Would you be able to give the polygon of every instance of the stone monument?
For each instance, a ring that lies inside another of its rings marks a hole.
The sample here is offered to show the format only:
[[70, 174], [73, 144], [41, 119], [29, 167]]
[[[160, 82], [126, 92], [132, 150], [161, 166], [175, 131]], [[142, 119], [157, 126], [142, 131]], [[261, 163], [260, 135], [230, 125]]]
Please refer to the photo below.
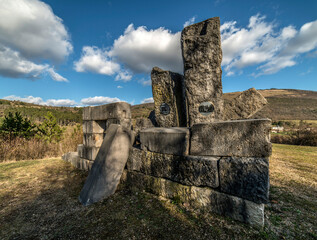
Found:
[[245, 223], [260, 226], [264, 226], [264, 204], [269, 201], [269, 157], [271, 153], [270, 133], [271, 123], [270, 119], [249, 119], [267, 103], [261, 94], [254, 89], [249, 89], [230, 101], [224, 101], [222, 94], [221, 69], [222, 54], [219, 18], [212, 18], [185, 28], [182, 33], [181, 39], [184, 64], [184, 76], [154, 67], [151, 74], [157, 127], [152, 127], [152, 122], [136, 121], [139, 145], [134, 145], [131, 149], [128, 135], [131, 119], [130, 105], [126, 103], [84, 108], [84, 144], [78, 147], [78, 153], [67, 153], [62, 157], [77, 167], [88, 170], [92, 167], [84, 161], [94, 162], [90, 173], [79, 198], [85, 206], [114, 194], [120, 179], [132, 190], [144, 191], [170, 199], [177, 198], [194, 209], [200, 209], [226, 216]]

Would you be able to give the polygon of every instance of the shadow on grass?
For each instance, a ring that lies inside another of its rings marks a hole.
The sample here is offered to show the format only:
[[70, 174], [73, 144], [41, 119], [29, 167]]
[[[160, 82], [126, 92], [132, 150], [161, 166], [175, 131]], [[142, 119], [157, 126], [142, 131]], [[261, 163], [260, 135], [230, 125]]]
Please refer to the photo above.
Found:
[[56, 166], [50, 166], [45, 168], [38, 184], [30, 187], [16, 194], [9, 193], [0, 197], [4, 203], [0, 204], [0, 239], [7, 239], [274, 239], [278, 235], [266, 230], [257, 230], [226, 218], [206, 213], [195, 214], [191, 211], [187, 211], [183, 204], [176, 199], [172, 201], [161, 199], [150, 194], [139, 192], [131, 192], [122, 185], [114, 195], [99, 203], [86, 207], [82, 206], [77, 199], [88, 173], [72, 168], [67, 162]]

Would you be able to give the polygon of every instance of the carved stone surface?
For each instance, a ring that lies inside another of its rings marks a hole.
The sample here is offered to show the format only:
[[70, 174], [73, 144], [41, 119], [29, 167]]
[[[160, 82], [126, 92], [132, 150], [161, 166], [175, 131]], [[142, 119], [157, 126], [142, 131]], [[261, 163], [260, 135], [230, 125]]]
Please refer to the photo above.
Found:
[[166, 178], [186, 185], [203, 186], [208, 186], [216, 189], [219, 185], [218, 174], [218, 163], [219, 157], [187, 156], [180, 156], [150, 152], [135, 148], [131, 148], [129, 158], [127, 162], [127, 169], [131, 171], [138, 171], [148, 175]]
[[252, 119], [248, 120], [239, 120], [220, 122], [209, 123], [203, 124], [203, 123], [194, 125], [191, 129], [191, 133], [190, 154], [193, 155], [216, 156], [227, 156], [250, 157], [268, 157], [271, 153], [270, 133], [271, 125], [271, 120], [267, 119]]
[[153, 128], [145, 129], [140, 131], [140, 140], [142, 148], [146, 149], [153, 152], [180, 155], [188, 155], [189, 147], [189, 129], [183, 128], [173, 127], [175, 128]]
[[109, 128], [106, 135], [99, 152], [93, 164], [92, 168], [81, 192], [79, 198], [80, 202], [84, 205], [89, 205], [93, 203], [97, 202], [111, 195], [115, 192], [128, 158], [130, 145], [131, 146], [130, 133], [120, 126], [121, 125], [112, 124]]
[[155, 106], [155, 111], [156, 121], [159, 127], [181, 127], [186, 126], [186, 107], [185, 98], [184, 81], [183, 76], [177, 73], [172, 72], [163, 70], [157, 67], [154, 67], [151, 72], [152, 86], [152, 90]]
[[218, 192], [212, 189], [192, 186], [183, 185], [163, 178], [159, 178], [143, 174], [139, 172], [131, 171], [127, 171], [127, 182], [131, 189], [141, 191], [143, 190], [159, 196], [171, 199], [179, 198], [181, 202], [189, 203], [191, 207], [201, 209], [230, 217], [236, 220], [253, 225], [260, 226], [264, 226], [264, 205], [255, 203], [241, 198]]
[[223, 157], [219, 162], [219, 166], [220, 188], [221, 192], [224, 192], [233, 195], [258, 203], [268, 203], [269, 187], [269, 162], [268, 158], [251, 158], [229, 157]]
[[[184, 63], [184, 70], [185, 84], [189, 126], [203, 122], [211, 122], [222, 119], [223, 106], [222, 93], [222, 85], [221, 76], [222, 72], [221, 67], [222, 56], [220, 28], [220, 21], [218, 17], [211, 18], [199, 23], [194, 24], [184, 28], [181, 37], [182, 51]], [[214, 107], [214, 111], [208, 115], [204, 115], [199, 112], [199, 106], [204, 102], [210, 102]]]
[[252, 88], [250, 89], [245, 91], [231, 101], [225, 101], [224, 110], [224, 120], [246, 119], [251, 117], [260, 110], [267, 104], [267, 101], [256, 89]]
[[106, 128], [106, 122], [104, 121], [96, 121], [90, 120], [92, 121], [83, 121], [83, 133], [104, 133], [104, 132]]

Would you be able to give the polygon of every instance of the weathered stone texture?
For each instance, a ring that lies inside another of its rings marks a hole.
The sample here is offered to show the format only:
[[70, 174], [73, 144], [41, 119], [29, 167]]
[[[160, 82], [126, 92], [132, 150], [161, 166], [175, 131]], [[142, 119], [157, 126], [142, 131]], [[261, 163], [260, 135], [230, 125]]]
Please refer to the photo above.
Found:
[[176, 127], [174, 128], [151, 128], [140, 131], [140, 140], [142, 148], [146, 149], [153, 152], [180, 155], [188, 155], [189, 147], [189, 129], [185, 128], [180, 128]]
[[225, 120], [229, 120], [246, 119], [251, 117], [260, 110], [267, 104], [267, 101], [256, 89], [252, 88], [250, 89], [245, 91], [231, 101], [225, 101], [224, 110], [224, 114], [223, 119]]
[[83, 134], [83, 145], [87, 147], [100, 147], [103, 141], [104, 135], [103, 133], [85, 133], [87, 134]]
[[[222, 119], [223, 106], [222, 95], [222, 85], [221, 76], [222, 72], [221, 67], [222, 56], [220, 28], [220, 21], [218, 17], [214, 17], [202, 22], [191, 25], [185, 28], [182, 32], [181, 39], [183, 59], [184, 61], [184, 71], [187, 107], [187, 113], [189, 126], [203, 122], [211, 122]], [[214, 107], [214, 111], [208, 115], [204, 115], [199, 112], [199, 106], [205, 102], [210, 102]]]
[[233, 195], [258, 203], [268, 203], [269, 185], [269, 165], [268, 158], [249, 158], [229, 157], [225, 157], [220, 159], [219, 166], [220, 188], [221, 192], [224, 192]]
[[131, 117], [131, 105], [125, 102], [118, 102], [116, 103], [112, 103], [104, 105], [92, 107], [84, 107], [83, 110], [83, 120], [95, 120], [118, 119], [130, 119]]
[[83, 121], [83, 131], [84, 135], [86, 133], [92, 134], [90, 133], [100, 133], [100, 134], [104, 133], [104, 132], [106, 128], [106, 122], [104, 121]]
[[79, 156], [79, 157], [84, 158], [84, 145], [83, 144], [79, 144], [78, 146], [77, 144], [77, 152]]
[[100, 147], [90, 147], [84, 146], [83, 151], [83, 155], [80, 157], [86, 158], [86, 159], [94, 161], [99, 151]]
[[260, 226], [264, 225], [264, 204], [259, 204], [233, 196], [218, 192], [209, 188], [205, 188], [192, 186], [187, 186], [162, 178], [158, 178], [133, 171], [127, 171], [127, 181], [132, 190], [143, 190], [156, 195], [171, 199], [175, 198], [179, 198], [182, 202], [189, 203], [191, 207], [201, 209], [230, 217], [236, 220], [250, 224]]
[[131, 145], [130, 134], [127, 130], [121, 127], [120, 125], [112, 124], [109, 128], [106, 135], [99, 152], [93, 164], [92, 168], [81, 192], [79, 198], [80, 202], [84, 205], [89, 205], [93, 203], [97, 202], [111, 195], [115, 192], [128, 158], [130, 145]]
[[267, 119], [252, 119], [250, 120], [240, 120], [199, 124], [194, 125], [191, 129], [191, 133], [190, 154], [193, 155], [216, 156], [226, 156], [249, 157], [268, 157], [271, 153], [270, 132], [271, 124], [271, 120]]
[[141, 150], [136, 148], [131, 148], [129, 158], [127, 162], [127, 169], [130, 171], [138, 171], [148, 175], [165, 178], [187, 185], [204, 186], [208, 186], [216, 189], [219, 186], [218, 169], [217, 165], [219, 158], [214, 157], [192, 156], [180, 156], [150, 152]]
[[[151, 72], [152, 86], [152, 90], [155, 106], [155, 111], [156, 121], [159, 127], [186, 127], [186, 108], [185, 97], [184, 80], [183, 76], [177, 73], [172, 72], [163, 70], [157, 67], [154, 67]], [[162, 104], [167, 104], [169, 108], [169, 113], [165, 114], [161, 113], [161, 108]]]

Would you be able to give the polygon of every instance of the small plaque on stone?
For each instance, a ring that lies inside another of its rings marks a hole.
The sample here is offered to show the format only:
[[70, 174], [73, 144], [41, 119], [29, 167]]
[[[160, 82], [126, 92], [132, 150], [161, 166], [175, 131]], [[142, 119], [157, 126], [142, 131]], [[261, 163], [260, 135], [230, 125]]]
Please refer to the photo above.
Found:
[[199, 111], [202, 115], [206, 116], [210, 114], [214, 111], [214, 107], [213, 104], [212, 104], [209, 102], [205, 102], [201, 103], [199, 107]]
[[160, 106], [160, 113], [164, 115], [168, 115], [170, 112], [170, 108], [168, 104], [166, 103], [162, 103]]

